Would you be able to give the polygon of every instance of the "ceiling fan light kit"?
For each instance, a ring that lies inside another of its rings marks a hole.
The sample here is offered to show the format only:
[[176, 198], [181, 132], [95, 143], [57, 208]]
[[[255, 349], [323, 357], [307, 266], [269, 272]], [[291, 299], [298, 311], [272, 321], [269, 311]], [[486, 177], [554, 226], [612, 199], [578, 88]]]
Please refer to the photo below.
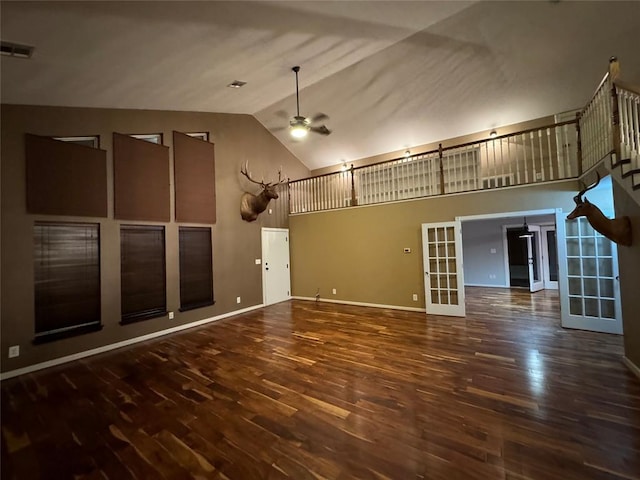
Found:
[[328, 118], [325, 114], [319, 113], [312, 119], [300, 115], [299, 100], [298, 72], [300, 71], [300, 66], [294, 66], [291, 70], [295, 73], [296, 81], [296, 115], [290, 121], [289, 132], [292, 137], [296, 139], [301, 139], [307, 136], [308, 132], [310, 131], [324, 135], [328, 135], [332, 132], [325, 125], [317, 126], [311, 126], [312, 122], [323, 120]]
[[300, 116], [295, 116], [290, 122], [290, 133], [292, 137], [297, 138], [305, 138], [309, 130], [309, 126], [310, 122], [309, 120], [305, 118]]

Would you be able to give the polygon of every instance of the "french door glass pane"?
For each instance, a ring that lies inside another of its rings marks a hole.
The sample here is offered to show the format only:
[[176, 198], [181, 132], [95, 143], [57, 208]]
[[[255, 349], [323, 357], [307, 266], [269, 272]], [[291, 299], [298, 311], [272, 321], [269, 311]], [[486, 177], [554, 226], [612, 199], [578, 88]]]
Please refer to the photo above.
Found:
[[455, 232], [453, 227], [436, 227], [427, 229], [427, 234], [430, 271], [430, 289], [431, 301], [434, 304], [445, 305], [458, 305], [459, 301], [457, 289], [457, 275], [455, 251]]
[[615, 318], [613, 262], [611, 242], [598, 233], [591, 227], [586, 219], [581, 217], [575, 220], [566, 222], [567, 240], [567, 260], [569, 307], [570, 314], [578, 316], [604, 318]]

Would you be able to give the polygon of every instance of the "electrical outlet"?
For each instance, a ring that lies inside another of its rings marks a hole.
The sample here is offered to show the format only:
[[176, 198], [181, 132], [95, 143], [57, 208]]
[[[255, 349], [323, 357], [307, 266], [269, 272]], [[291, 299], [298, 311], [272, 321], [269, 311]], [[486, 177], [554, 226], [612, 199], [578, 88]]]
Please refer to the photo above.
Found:
[[261, 263], [261, 259], [257, 258], [259, 259], [255, 259], [255, 263], [256, 265], [260, 265]]
[[14, 345], [16, 346], [11, 346], [9, 347], [8, 356], [10, 358], [14, 358], [19, 356], [20, 354], [20, 349], [19, 345]]
[[332, 294], [335, 295], [337, 294], [337, 292], [336, 288], [333, 288], [332, 290]]
[[168, 316], [169, 320], [175, 319], [174, 318], [174, 312], [170, 311], [172, 312], [168, 312]]
[[418, 295], [414, 293], [412, 297], [413, 301], [418, 301]]
[[236, 303], [239, 304], [241, 303], [241, 298], [239, 295], [236, 299]]
[[268, 213], [270, 216], [273, 212], [271, 208], [268, 209]]

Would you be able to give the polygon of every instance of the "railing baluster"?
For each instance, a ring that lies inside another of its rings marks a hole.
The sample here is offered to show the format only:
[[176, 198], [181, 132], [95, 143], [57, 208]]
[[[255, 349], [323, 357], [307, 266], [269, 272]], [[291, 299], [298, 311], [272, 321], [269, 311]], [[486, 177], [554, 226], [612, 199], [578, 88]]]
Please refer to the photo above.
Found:
[[[635, 98], [634, 102], [629, 94], [627, 98], [628, 124], [628, 128], [630, 132], [628, 136], [630, 141], [629, 142], [630, 150], [635, 152], [636, 158], [640, 158], [640, 121], [639, 106], [640, 104], [639, 97]], [[639, 166], [637, 163], [636, 168]]]
[[542, 131], [538, 131], [538, 136], [537, 134], [538, 140], [538, 146], [540, 158], [540, 165], [541, 181], [545, 181], [545, 177], [544, 158], [544, 152], [542, 140]]
[[549, 180], [554, 180], [556, 177], [552, 163], [552, 154], [551, 135], [551, 131], [550, 129], [546, 129], [547, 143], [547, 154], [549, 174]]

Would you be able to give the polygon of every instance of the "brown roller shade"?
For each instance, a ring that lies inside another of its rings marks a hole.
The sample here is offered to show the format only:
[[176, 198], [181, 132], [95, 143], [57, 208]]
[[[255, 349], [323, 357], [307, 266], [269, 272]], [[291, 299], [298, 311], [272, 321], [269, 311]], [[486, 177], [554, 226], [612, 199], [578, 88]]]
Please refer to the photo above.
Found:
[[78, 224], [37, 222], [34, 227], [34, 277], [35, 323], [36, 343], [95, 330], [100, 328], [101, 307], [100, 284], [99, 224]]
[[149, 142], [126, 135], [114, 133], [113, 137], [115, 218], [119, 219], [170, 222], [169, 158], [168, 147]]
[[181, 311], [202, 307], [214, 304], [212, 260], [212, 248], [211, 229], [199, 227], [179, 227], [179, 234], [180, 294]]
[[107, 182], [106, 151], [40, 136], [30, 134], [26, 134], [25, 147], [27, 170], [27, 209], [29, 213], [59, 215], [97, 217], [107, 217]]
[[179, 132], [173, 131], [176, 221], [196, 223], [215, 224], [216, 220], [215, 165], [214, 145], [210, 143]]
[[121, 245], [121, 297], [122, 319], [123, 324], [165, 315], [166, 311], [166, 281], [165, 258], [165, 227], [158, 226], [122, 225], [120, 233]]

